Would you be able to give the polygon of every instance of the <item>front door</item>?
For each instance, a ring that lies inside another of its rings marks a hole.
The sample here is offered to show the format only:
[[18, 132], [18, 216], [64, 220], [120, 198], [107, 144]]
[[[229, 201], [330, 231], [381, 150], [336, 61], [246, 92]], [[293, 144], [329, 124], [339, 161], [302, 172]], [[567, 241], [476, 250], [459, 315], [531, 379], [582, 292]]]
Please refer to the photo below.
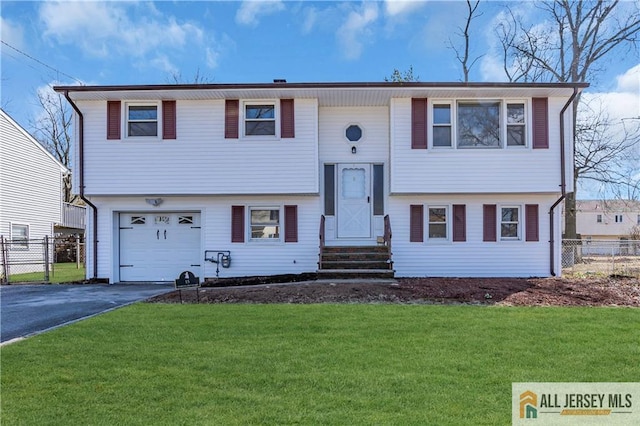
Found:
[[338, 203], [337, 220], [337, 234], [338, 238], [371, 238], [371, 199], [370, 188], [371, 166], [368, 164], [340, 164], [338, 167], [338, 186], [337, 191], [338, 195], [337, 199]]

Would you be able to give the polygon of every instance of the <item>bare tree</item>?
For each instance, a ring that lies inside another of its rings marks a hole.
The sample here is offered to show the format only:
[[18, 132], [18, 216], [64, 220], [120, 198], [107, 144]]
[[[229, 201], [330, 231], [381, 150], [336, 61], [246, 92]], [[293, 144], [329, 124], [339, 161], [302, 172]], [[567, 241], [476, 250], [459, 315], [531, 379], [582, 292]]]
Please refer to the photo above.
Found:
[[640, 153], [638, 149], [640, 142], [640, 120], [632, 124], [614, 121], [609, 116], [606, 109], [598, 99], [593, 99], [588, 103], [583, 101], [576, 123], [576, 145], [574, 169], [574, 180], [578, 180], [595, 182], [607, 193], [614, 193], [621, 198], [632, 199], [636, 198], [640, 189], [640, 180], [634, 175], [638, 170], [633, 170], [640, 162]]
[[[636, 2], [604, 1], [588, 1], [556, 0], [540, 2], [536, 5], [548, 19], [545, 25], [526, 25], [523, 17], [509, 9], [507, 19], [495, 29], [502, 45], [505, 72], [511, 81], [536, 81], [585, 82], [594, 77], [603, 69], [606, 58], [616, 53], [621, 54], [636, 47], [640, 30], [640, 8]], [[565, 203], [565, 233], [568, 238], [576, 238], [575, 193], [568, 194]], [[601, 162], [613, 167], [620, 155], [624, 155], [626, 150], [619, 146], [608, 150], [607, 155], [599, 148]], [[577, 162], [574, 172], [574, 188], [581, 176], [594, 168]], [[577, 135], [580, 128], [574, 120], [574, 145], [590, 141], [590, 137]], [[573, 106], [574, 117], [577, 117], [580, 98], [579, 94]], [[574, 146], [576, 153], [585, 151], [580, 146]]]
[[[72, 124], [72, 111], [61, 94], [54, 93], [50, 88], [38, 90], [37, 96], [39, 105], [42, 109], [40, 115], [31, 123], [34, 137], [58, 160], [67, 168], [71, 170]], [[70, 202], [73, 200], [71, 183], [71, 176], [67, 174], [64, 178], [64, 202]]]
[[405, 71], [401, 71], [394, 68], [393, 73], [389, 76], [384, 78], [384, 82], [418, 82], [420, 77], [414, 74], [413, 66], [412, 65]]
[[175, 84], [193, 83], [194, 84], [207, 84], [212, 82], [212, 79], [205, 75], [201, 75], [200, 68], [197, 68], [192, 79], [185, 79], [180, 71], [171, 73], [170, 77], [168, 79], [169, 82]]
[[480, 3], [480, 0], [476, 0], [473, 2], [470, 0], [466, 0], [467, 8], [467, 14], [464, 28], [457, 28], [460, 32], [456, 34], [464, 39], [464, 48], [459, 48], [455, 46], [451, 39], [448, 40], [448, 45], [456, 54], [456, 58], [460, 63], [462, 67], [464, 82], [469, 82], [469, 73], [471, 69], [475, 64], [483, 55], [478, 56], [473, 59], [470, 58], [470, 30], [472, 22], [475, 18], [482, 16], [482, 12], [478, 12], [478, 7]]

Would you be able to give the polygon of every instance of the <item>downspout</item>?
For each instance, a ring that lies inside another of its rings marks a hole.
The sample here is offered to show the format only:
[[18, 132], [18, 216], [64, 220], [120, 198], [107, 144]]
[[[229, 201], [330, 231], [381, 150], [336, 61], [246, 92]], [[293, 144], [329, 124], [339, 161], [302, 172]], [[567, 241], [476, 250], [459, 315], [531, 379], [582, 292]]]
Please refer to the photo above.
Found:
[[571, 105], [578, 93], [578, 88], [574, 86], [574, 91], [562, 109], [559, 115], [560, 121], [560, 140], [561, 184], [561, 196], [551, 207], [549, 211], [550, 221], [550, 272], [551, 276], [556, 276], [554, 265], [555, 261], [555, 253], [554, 246], [555, 242], [554, 233], [554, 210], [566, 197], [566, 177], [565, 154], [565, 122], [564, 115], [568, 107]]
[[89, 200], [84, 196], [84, 119], [83, 115], [77, 106], [69, 96], [69, 91], [65, 90], [64, 96], [77, 114], [78, 116], [78, 144], [78, 150], [79, 196], [87, 205], [91, 207], [93, 214], [92, 226], [93, 228], [92, 236], [93, 262], [93, 279], [97, 279], [97, 258], [98, 242], [97, 238], [98, 224], [97, 226], [98, 212], [97, 207]]

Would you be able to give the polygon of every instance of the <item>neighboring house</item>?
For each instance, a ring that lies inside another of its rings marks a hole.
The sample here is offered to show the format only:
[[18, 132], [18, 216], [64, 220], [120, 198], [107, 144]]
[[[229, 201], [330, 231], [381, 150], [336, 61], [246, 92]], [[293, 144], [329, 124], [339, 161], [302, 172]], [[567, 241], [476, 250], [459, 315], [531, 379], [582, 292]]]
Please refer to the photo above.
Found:
[[[548, 276], [560, 273], [561, 206], [565, 193], [572, 192], [572, 100], [587, 84], [439, 83], [288, 83], [278, 80], [271, 84], [227, 84], [135, 86], [61, 86], [54, 89], [66, 96], [76, 112], [76, 157], [74, 185], [88, 204], [88, 276], [117, 281], [171, 281], [186, 269], [201, 277], [244, 276], [327, 271], [349, 257], [349, 250], [335, 247], [358, 246], [350, 252], [391, 246], [387, 265], [392, 265], [396, 276]], [[230, 268], [221, 267], [220, 256], [231, 258]]]
[[[640, 230], [640, 202], [628, 200], [577, 200], [576, 205], [576, 221], [577, 231], [583, 241], [583, 253], [627, 254], [630, 248], [629, 243], [634, 232]], [[602, 242], [609, 241], [609, 243]]]
[[[8, 246], [9, 250], [21, 252], [19, 257], [25, 262], [29, 260], [30, 245], [27, 240], [40, 240], [47, 236], [52, 237], [56, 232], [67, 232], [84, 233], [84, 208], [68, 205], [63, 202], [63, 177], [70, 172], [24, 129], [2, 110], [0, 110], [0, 234], [7, 241], [12, 241]], [[34, 253], [42, 253], [42, 247], [33, 247]], [[21, 270], [26, 271], [24, 265]]]

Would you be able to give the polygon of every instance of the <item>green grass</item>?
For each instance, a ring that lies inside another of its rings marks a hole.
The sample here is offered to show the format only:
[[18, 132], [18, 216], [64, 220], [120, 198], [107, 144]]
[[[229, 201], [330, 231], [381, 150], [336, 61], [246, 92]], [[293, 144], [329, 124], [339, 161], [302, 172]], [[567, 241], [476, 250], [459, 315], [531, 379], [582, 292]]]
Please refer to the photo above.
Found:
[[407, 305], [165, 305], [137, 304], [1, 348], [2, 425], [91, 425], [310, 424], [494, 425], [511, 423], [511, 382], [640, 381], [640, 310], [620, 308], [535, 308]]
[[[50, 270], [50, 278], [49, 282], [54, 283], [61, 283], [85, 280], [85, 269], [82, 263], [78, 269], [76, 263], [55, 263], [52, 270]], [[42, 271], [30, 273], [16, 274], [11, 274], [9, 277], [9, 282], [44, 282], [44, 266], [42, 266]]]

